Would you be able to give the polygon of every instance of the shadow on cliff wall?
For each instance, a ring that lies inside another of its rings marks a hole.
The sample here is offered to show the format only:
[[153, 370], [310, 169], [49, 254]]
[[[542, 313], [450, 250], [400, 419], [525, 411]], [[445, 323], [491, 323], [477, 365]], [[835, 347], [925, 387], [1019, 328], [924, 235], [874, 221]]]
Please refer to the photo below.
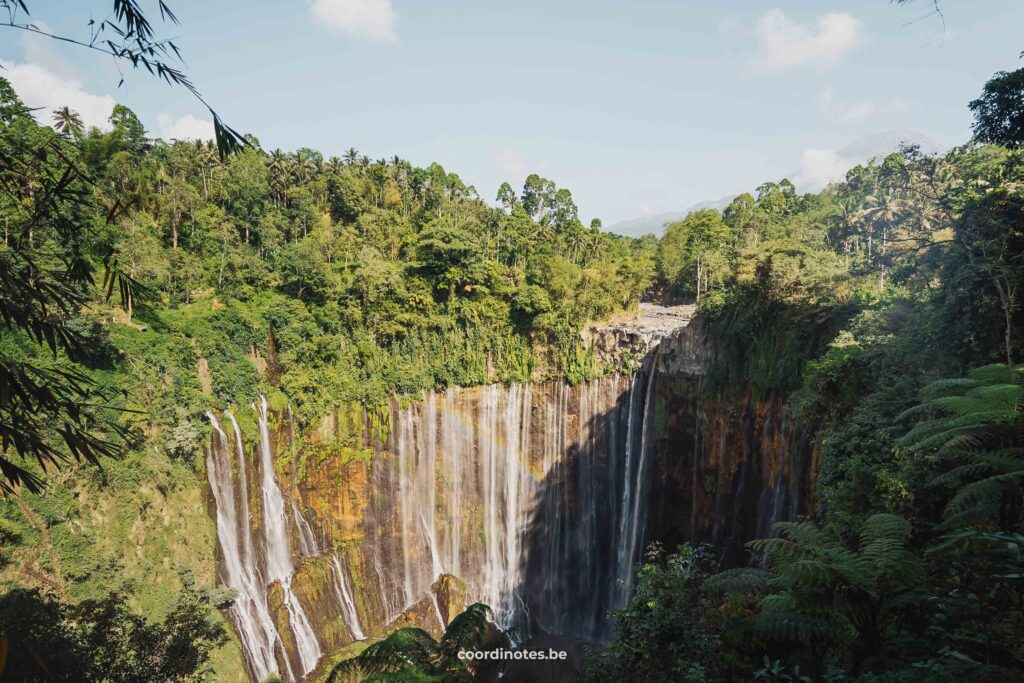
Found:
[[705, 397], [701, 378], [692, 375], [660, 376], [646, 372], [610, 411], [596, 415], [578, 428], [586, 437], [578, 440], [545, 477], [533, 515], [524, 533], [524, 582], [520, 591], [533, 633], [565, 635], [588, 641], [606, 641], [612, 632], [608, 612], [622, 608], [628, 599], [635, 565], [652, 540], [672, 549], [683, 543], [710, 543], [724, 567], [761, 561], [746, 550], [746, 542], [771, 535], [774, 522], [796, 519], [809, 513], [816, 453], [807, 430], [795, 428], [781, 395], [755, 401], [747, 392], [726, 399]]

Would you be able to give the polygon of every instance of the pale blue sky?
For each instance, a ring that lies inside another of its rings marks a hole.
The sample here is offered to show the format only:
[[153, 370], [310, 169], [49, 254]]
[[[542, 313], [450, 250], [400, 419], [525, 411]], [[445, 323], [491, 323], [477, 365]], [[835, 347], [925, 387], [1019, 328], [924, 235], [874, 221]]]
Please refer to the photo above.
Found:
[[[925, 0], [901, 9], [886, 0], [742, 2], [554, 0], [319, 0], [261, 3], [238, 0], [171, 0], [182, 25], [165, 32], [178, 38], [191, 76], [231, 126], [257, 134], [265, 148], [315, 147], [332, 156], [352, 146], [374, 158], [399, 155], [421, 166], [437, 160], [491, 200], [503, 179], [518, 185], [533, 170], [572, 190], [586, 220], [599, 215], [606, 223], [666, 211], [751, 188], [764, 180], [795, 174], [809, 183], [839, 171], [832, 151], [866, 135], [894, 128], [914, 129], [947, 146], [968, 139], [970, 119], [966, 106], [993, 72], [1020, 67], [1024, 5], [1018, 0], [942, 0], [946, 29]], [[152, 132], [202, 130], [189, 116], [209, 118], [186, 94], [133, 74], [119, 91], [117, 72], [101, 57], [7, 32], [0, 32], [0, 56], [8, 76], [30, 104], [49, 107], [67, 102], [95, 120], [114, 97], [137, 111]], [[82, 33], [90, 5], [98, 18], [109, 6], [109, 0], [55, 0], [29, 3], [55, 31]]]

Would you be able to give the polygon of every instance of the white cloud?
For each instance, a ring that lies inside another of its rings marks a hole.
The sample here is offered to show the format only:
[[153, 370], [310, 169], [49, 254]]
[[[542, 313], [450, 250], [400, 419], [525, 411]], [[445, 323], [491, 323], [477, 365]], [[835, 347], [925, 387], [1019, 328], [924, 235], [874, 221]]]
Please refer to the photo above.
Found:
[[325, 25], [329, 30], [372, 39], [384, 42], [396, 42], [395, 24], [398, 17], [392, 6], [391, 0], [311, 0], [310, 7], [313, 16]]
[[831, 122], [840, 125], [858, 124], [879, 115], [901, 113], [907, 110], [908, 106], [906, 101], [898, 97], [883, 97], [871, 98], [859, 101], [849, 101], [843, 102], [837, 101], [832, 88], [828, 87], [821, 91], [815, 98], [815, 103], [820, 113]]
[[861, 22], [847, 13], [831, 12], [818, 16], [813, 23], [795, 23], [780, 8], [770, 10], [759, 18], [755, 32], [762, 51], [754, 64], [758, 67], [769, 70], [778, 70], [811, 64], [826, 65], [834, 62], [850, 50], [860, 39]]
[[802, 153], [801, 160], [801, 167], [794, 179], [795, 184], [803, 191], [821, 188], [832, 182], [844, 179], [847, 171], [857, 163], [842, 157], [834, 149], [826, 148], [809, 148]]
[[108, 120], [116, 101], [108, 95], [94, 95], [83, 90], [80, 82], [74, 79], [58, 75], [41, 65], [32, 63], [20, 64], [0, 59], [3, 70], [2, 74], [11, 84], [26, 106], [39, 109], [34, 113], [37, 120], [46, 125], [52, 124], [52, 111], [65, 105], [79, 113], [86, 127], [96, 126], [102, 128], [109, 128]]
[[[75, 67], [63, 58], [56, 49], [56, 43], [52, 38], [32, 32], [27, 32], [22, 34], [20, 42], [25, 63], [35, 64], [62, 78], [71, 79], [77, 75]], [[32, 23], [40, 30], [49, 33], [54, 31], [44, 22], [36, 21]]]
[[208, 140], [214, 138], [214, 130], [212, 121], [197, 118], [191, 114], [187, 114], [176, 119], [165, 113], [160, 113], [157, 117], [157, 122], [160, 129], [161, 137], [168, 140]]
[[495, 164], [503, 173], [515, 179], [526, 176], [527, 174], [525, 163], [521, 157], [517, 152], [506, 149], [495, 158]]

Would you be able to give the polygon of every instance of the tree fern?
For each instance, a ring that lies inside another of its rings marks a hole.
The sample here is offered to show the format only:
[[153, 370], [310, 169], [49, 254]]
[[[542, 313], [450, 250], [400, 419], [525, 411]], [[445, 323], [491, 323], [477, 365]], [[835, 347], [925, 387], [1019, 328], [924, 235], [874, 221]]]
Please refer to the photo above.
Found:
[[940, 542], [928, 550], [929, 554], [945, 550], [951, 546], [965, 542], [977, 542], [989, 546], [991, 555], [996, 559], [998, 572], [995, 577], [1001, 579], [1008, 579], [1014, 581], [1024, 581], [1024, 534], [999, 532], [991, 533], [985, 533], [972, 530], [965, 530], [945, 535]]
[[996, 520], [1004, 530], [1019, 528], [1021, 508], [1021, 485], [1024, 481], [1024, 376], [1020, 368], [1001, 365], [991, 365], [972, 370], [967, 377], [933, 382], [921, 391], [921, 403], [900, 415], [900, 419], [918, 419], [916, 423], [899, 442], [914, 451], [931, 453], [938, 466], [946, 470], [932, 479], [932, 485], [953, 488], [942, 527], [949, 529]]
[[372, 676], [377, 674], [397, 672], [411, 668], [426, 672], [434, 670], [440, 662], [440, 653], [436, 641], [424, 630], [417, 628], [403, 628], [395, 631], [382, 640], [372, 644], [357, 656], [339, 663], [334, 669], [328, 679], [328, 683], [339, 683], [346, 680], [346, 676], [358, 673]]
[[458, 658], [458, 652], [482, 647], [490, 625], [491, 609], [482, 603], [475, 603], [454, 618], [445, 630], [439, 643], [423, 629], [409, 627], [396, 630], [385, 638], [369, 646], [358, 655], [337, 664], [327, 678], [327, 683], [346, 683], [357, 680], [367, 683], [426, 683], [471, 680], [472, 674], [466, 663]]
[[439, 648], [444, 657], [457, 660], [458, 652], [478, 649], [484, 642], [493, 613], [490, 607], [481, 603], [474, 603], [454, 618], [445, 630], [442, 636]]
[[902, 606], [914, 598], [925, 577], [924, 567], [920, 559], [906, 547], [911, 535], [911, 525], [903, 518], [890, 514], [877, 514], [862, 523], [856, 548], [846, 547], [839, 538], [809, 522], [783, 523], [774, 526], [779, 536], [750, 542], [747, 547], [766, 556], [767, 570], [746, 569], [724, 572], [708, 581], [709, 588], [720, 591], [768, 592], [761, 600], [756, 625], [761, 634], [770, 640], [787, 641], [815, 648], [834, 646], [850, 647], [856, 665], [881, 653], [884, 631], [895, 621]]

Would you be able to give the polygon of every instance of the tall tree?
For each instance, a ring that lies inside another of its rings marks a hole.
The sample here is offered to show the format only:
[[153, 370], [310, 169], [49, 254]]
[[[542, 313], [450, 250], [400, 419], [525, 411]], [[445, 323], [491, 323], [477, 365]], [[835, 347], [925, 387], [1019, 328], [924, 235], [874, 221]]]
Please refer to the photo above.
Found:
[[974, 115], [973, 130], [975, 139], [981, 142], [998, 144], [1015, 149], [1024, 143], [1024, 68], [1011, 72], [997, 72], [984, 86], [981, 96], [970, 103], [969, 107]]
[[556, 191], [555, 184], [551, 181], [536, 174], [530, 174], [525, 181], [521, 201], [524, 208], [531, 217], [538, 222], [544, 223], [549, 212], [552, 199]]
[[[727, 244], [733, 232], [716, 210], [707, 209], [692, 213], [682, 220], [670, 223], [658, 247], [657, 256], [659, 271], [668, 284], [678, 290], [692, 292], [699, 304], [703, 293], [709, 288], [715, 266], [713, 262], [720, 260], [715, 258]], [[694, 284], [691, 290], [683, 283], [688, 278]]]
[[496, 199], [499, 203], [506, 211], [511, 212], [514, 207], [518, 204], [518, 199], [514, 190], [508, 182], [503, 182], [498, 191]]

